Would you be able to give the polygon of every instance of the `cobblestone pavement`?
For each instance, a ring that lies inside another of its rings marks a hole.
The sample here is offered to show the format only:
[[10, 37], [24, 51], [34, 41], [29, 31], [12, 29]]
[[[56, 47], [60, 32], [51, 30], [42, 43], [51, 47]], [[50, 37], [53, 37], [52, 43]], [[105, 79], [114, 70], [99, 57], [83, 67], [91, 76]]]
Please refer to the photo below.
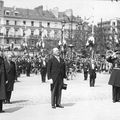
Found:
[[79, 73], [77, 73], [73, 80], [65, 80], [65, 83], [69, 84], [67, 90], [63, 90], [62, 99], [62, 104], [66, 107], [63, 109], [52, 109], [50, 105], [50, 81], [47, 80], [46, 83], [42, 83], [40, 75], [36, 75], [32, 74], [31, 77], [27, 77], [24, 75], [21, 76], [15, 84], [13, 93], [12, 94], [12, 98], [11, 100], [12, 104], [5, 104], [3, 109], [7, 112], [1, 114], [0, 116], [0, 120], [40, 120], [38, 119], [45, 120], [67, 120], [65, 119], [72, 120], [108, 120], [118, 120], [120, 116], [119, 112], [120, 110], [120, 104], [118, 103], [112, 103], [112, 90], [111, 86], [108, 85], [109, 75], [108, 73], [98, 73], [97, 76], [95, 87], [89, 87], [89, 79], [85, 81], [83, 77], [83, 74]]

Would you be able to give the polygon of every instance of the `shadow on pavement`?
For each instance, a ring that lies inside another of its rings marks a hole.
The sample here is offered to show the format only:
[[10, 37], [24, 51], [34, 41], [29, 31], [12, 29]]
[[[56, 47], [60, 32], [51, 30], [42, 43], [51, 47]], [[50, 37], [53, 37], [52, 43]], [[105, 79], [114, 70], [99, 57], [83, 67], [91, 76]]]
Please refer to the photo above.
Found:
[[27, 102], [29, 100], [16, 100], [18, 101], [13, 101], [11, 102], [12, 104], [19, 103]]
[[5, 113], [12, 113], [17, 111], [23, 108], [24, 107], [15, 107], [11, 108], [5, 109]]
[[75, 103], [67, 103], [63, 104], [63, 106], [69, 107], [75, 105]]

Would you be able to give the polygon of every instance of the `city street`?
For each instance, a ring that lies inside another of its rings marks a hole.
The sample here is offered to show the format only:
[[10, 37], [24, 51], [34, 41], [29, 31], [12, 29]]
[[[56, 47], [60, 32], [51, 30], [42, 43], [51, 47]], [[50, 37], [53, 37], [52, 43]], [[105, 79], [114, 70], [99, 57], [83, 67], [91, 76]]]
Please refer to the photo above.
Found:
[[18, 77], [18, 82], [15, 83], [14, 90], [12, 94], [11, 104], [4, 104], [4, 107], [5, 113], [0, 113], [0, 120], [52, 120], [119, 120], [120, 118], [120, 103], [113, 103], [112, 100], [112, 88], [109, 84], [108, 86], [109, 74], [107, 73], [97, 73], [97, 77], [95, 87], [89, 87], [89, 78], [86, 82], [84, 79], [82, 73], [77, 73], [73, 80], [66, 81], [64, 82], [68, 84], [68, 86], [67, 90], [63, 90], [62, 99], [62, 104], [65, 108], [60, 108], [52, 109], [50, 104], [51, 100], [50, 93], [50, 81], [47, 80], [46, 83], [42, 83], [41, 80], [40, 75], [36, 75], [32, 74], [31, 77], [27, 77], [23, 74], [19, 79]]

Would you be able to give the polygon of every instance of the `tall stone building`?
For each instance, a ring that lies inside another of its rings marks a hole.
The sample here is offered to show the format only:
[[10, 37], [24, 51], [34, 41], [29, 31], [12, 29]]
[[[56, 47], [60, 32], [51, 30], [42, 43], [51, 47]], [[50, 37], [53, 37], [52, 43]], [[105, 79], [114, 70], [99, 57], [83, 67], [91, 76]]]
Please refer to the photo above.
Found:
[[112, 47], [113, 50], [115, 48], [117, 43], [120, 43], [120, 19], [118, 18], [113, 18], [115, 19], [111, 19], [107, 21], [102, 21], [102, 19], [100, 23], [98, 23], [98, 28], [102, 28], [101, 29], [102, 34], [100, 35], [102, 35], [104, 40], [109, 44], [106, 45], [111, 45], [108, 47]]
[[62, 33], [62, 27], [63, 29], [62, 21], [65, 20], [65, 23], [63, 35], [66, 39], [69, 35], [68, 34], [68, 31], [71, 27], [72, 25], [72, 29], [75, 30], [76, 28], [76, 22], [70, 19], [70, 18], [74, 18], [75, 21], [75, 17], [71, 16], [66, 16], [68, 15], [64, 13], [66, 12], [59, 12], [58, 8], [54, 8], [53, 10], [44, 10], [43, 6], [42, 5], [37, 7], [33, 9], [27, 9], [12, 7], [5, 7], [4, 5], [4, 1], [0, 1], [0, 45], [4, 48], [8, 47], [12, 44], [10, 43], [14, 44], [14, 48], [19, 49], [24, 42], [26, 42], [28, 46], [35, 46], [37, 42], [41, 40], [41, 39], [46, 40], [44, 39], [50, 40], [48, 39], [57, 40], [57, 41], [63, 38], [61, 37]]

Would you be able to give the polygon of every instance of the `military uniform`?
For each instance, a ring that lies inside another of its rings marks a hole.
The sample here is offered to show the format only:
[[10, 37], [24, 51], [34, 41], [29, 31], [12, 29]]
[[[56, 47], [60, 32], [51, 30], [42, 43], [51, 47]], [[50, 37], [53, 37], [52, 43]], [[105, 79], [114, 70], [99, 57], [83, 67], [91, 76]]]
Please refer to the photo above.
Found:
[[111, 63], [112, 63], [113, 67], [110, 78], [108, 84], [111, 85], [112, 85], [112, 96], [113, 102], [116, 102], [120, 100], [120, 59], [116, 57], [117, 58], [114, 58], [110, 56], [111, 57], [107, 58], [107, 61]]

